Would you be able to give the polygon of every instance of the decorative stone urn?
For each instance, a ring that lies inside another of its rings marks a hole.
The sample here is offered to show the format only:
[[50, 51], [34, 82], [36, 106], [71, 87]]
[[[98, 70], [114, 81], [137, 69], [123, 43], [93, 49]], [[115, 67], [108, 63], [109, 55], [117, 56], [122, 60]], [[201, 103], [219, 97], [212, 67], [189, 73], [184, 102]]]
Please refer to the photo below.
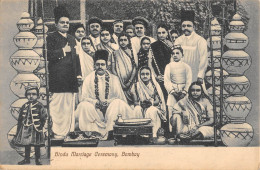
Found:
[[222, 58], [223, 60], [222, 65], [225, 70], [230, 74], [235, 75], [243, 75], [246, 70], [250, 67], [252, 60], [251, 62], [251, 58], [245, 51], [241, 50], [230, 50], [224, 53]]
[[243, 95], [248, 91], [250, 87], [250, 83], [248, 79], [244, 76], [229, 76], [224, 82], [224, 89], [231, 95]]
[[226, 99], [225, 100], [224, 106], [224, 110], [227, 116], [232, 120], [238, 120], [245, 121], [246, 118], [250, 111], [251, 111], [252, 105], [251, 101], [245, 96], [231, 96]]
[[20, 32], [25, 31], [29, 31], [34, 27], [34, 23], [30, 17], [30, 14], [27, 12], [23, 12], [21, 16], [21, 18], [17, 23], [17, 28], [18, 28]]
[[32, 49], [35, 44], [36, 44], [37, 40], [37, 38], [33, 33], [29, 32], [19, 32], [13, 39], [16, 46], [20, 49]]
[[214, 18], [211, 22], [211, 34], [212, 36], [216, 36], [217, 34], [217, 36], [221, 34], [221, 27], [218, 21], [217, 22], [217, 18]]
[[[215, 50], [222, 48], [221, 47], [221, 37], [219, 36], [212, 36], [212, 49]], [[210, 46], [210, 38], [208, 38], [207, 41], [209, 48]]]
[[11, 89], [13, 93], [17, 96], [21, 98], [24, 98], [25, 96], [25, 88], [29, 86], [37, 87], [40, 88], [40, 80], [37, 76], [32, 73], [28, 73], [26, 74], [19, 74], [11, 81], [10, 86]]
[[[220, 87], [218, 86], [216, 87], [215, 88], [215, 98], [216, 106], [220, 106], [220, 96], [221, 98], [220, 93]], [[210, 99], [213, 103], [213, 88], [211, 87], [208, 89], [207, 89], [209, 96]], [[228, 97], [229, 96], [229, 92], [228, 94], [223, 88], [223, 97], [224, 99]]]
[[233, 17], [231, 22], [230, 23], [229, 28], [231, 31], [232, 32], [243, 32], [245, 28], [245, 25], [242, 21], [242, 19], [240, 15], [239, 14], [235, 14]]
[[243, 146], [248, 146], [252, 140], [253, 138], [253, 130], [252, 126], [247, 123], [231, 123], [223, 126], [220, 131], [221, 137], [222, 142], [227, 146], [238, 146], [236, 147]]
[[[221, 64], [220, 62], [221, 56], [221, 51], [219, 50], [213, 50], [213, 60], [214, 64], [213, 62], [215, 68], [220, 68]], [[211, 58], [211, 54], [209, 50], [208, 55], [208, 65], [210, 68], [212, 63]]]
[[[220, 69], [214, 69], [214, 76], [215, 76], [214, 80], [216, 85], [219, 86], [220, 84]], [[205, 78], [206, 76], [206, 81], [210, 84], [212, 85], [212, 71], [210, 70], [206, 73]], [[224, 80], [228, 77], [228, 73], [224, 70], [223, 71], [223, 80]]]
[[45, 68], [42, 69], [35, 73], [36, 76], [40, 79], [40, 83], [41, 87], [45, 87], [46, 85], [46, 75]]
[[10, 109], [12, 116], [17, 120], [18, 120], [19, 114], [19, 112], [22, 106], [27, 102], [28, 102], [28, 99], [26, 98], [21, 98], [15, 101], [11, 104]]
[[37, 68], [40, 63], [40, 56], [33, 50], [17, 50], [10, 58], [10, 63], [13, 68], [17, 71], [22, 73], [23, 72], [32, 72]]

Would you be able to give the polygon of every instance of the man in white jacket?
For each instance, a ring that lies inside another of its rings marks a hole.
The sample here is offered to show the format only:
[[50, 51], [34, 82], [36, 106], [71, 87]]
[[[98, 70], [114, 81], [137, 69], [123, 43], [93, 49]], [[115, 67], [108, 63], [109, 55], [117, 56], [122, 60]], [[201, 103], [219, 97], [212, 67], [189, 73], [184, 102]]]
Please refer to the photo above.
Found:
[[203, 85], [205, 87], [203, 83], [203, 81], [207, 67], [208, 63], [207, 52], [207, 44], [206, 40], [195, 32], [194, 18], [195, 14], [194, 11], [182, 11], [181, 15], [182, 25], [182, 29], [183, 35], [182, 35], [176, 39], [175, 44], [175, 45], [179, 45], [183, 48], [184, 56], [182, 60], [182, 61], [186, 63], [191, 67], [192, 71], [192, 82], [196, 81]]

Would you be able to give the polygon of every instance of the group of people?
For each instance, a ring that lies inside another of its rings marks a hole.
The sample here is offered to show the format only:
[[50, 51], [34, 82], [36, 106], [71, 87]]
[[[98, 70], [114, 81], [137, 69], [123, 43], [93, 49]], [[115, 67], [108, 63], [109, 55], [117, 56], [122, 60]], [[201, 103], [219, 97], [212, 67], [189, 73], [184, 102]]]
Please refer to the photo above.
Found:
[[[207, 53], [207, 41], [195, 32], [194, 17], [194, 11], [181, 11], [181, 22], [182, 36], [177, 31], [171, 30], [164, 24], [159, 24], [156, 31], [158, 40], [145, 35], [150, 23], [144, 17], [135, 17], [132, 21], [132, 25], [125, 26], [123, 20], [115, 20], [113, 24], [113, 34], [109, 28], [104, 26], [102, 20], [96, 17], [89, 19], [88, 24], [90, 34], [86, 37], [86, 30], [83, 24], [77, 24], [71, 27], [68, 13], [64, 7], [60, 6], [54, 9], [55, 23], [57, 31], [47, 34], [47, 54], [49, 74], [49, 90], [52, 94], [49, 105], [52, 122], [52, 130], [55, 138], [62, 139], [70, 132], [76, 129], [83, 131], [95, 131], [100, 133], [104, 140], [112, 136], [114, 123], [120, 114], [123, 119], [142, 118], [150, 118], [153, 126], [153, 137], [156, 137], [157, 131], [161, 128], [167, 129], [174, 138], [187, 139], [212, 137], [214, 133], [213, 128], [213, 107], [207, 96], [204, 80], [205, 72], [208, 64]], [[29, 156], [31, 146], [35, 146], [37, 154], [37, 164], [41, 164], [39, 160], [39, 146], [43, 145], [43, 127], [47, 119], [47, 115], [42, 106], [37, 100], [39, 90], [34, 87], [27, 90], [25, 95], [29, 101], [21, 108], [16, 137], [14, 139], [16, 144], [26, 146], [26, 156]], [[20, 164], [28, 164], [28, 158], [20, 162]]]
[[[213, 108], [205, 90], [204, 77], [208, 62], [207, 55], [207, 41], [195, 32], [194, 17], [194, 11], [181, 11], [181, 23], [182, 35], [179, 36], [178, 32], [174, 30], [170, 31], [165, 24], [159, 24], [156, 31], [158, 40], [145, 35], [150, 23], [144, 17], [136, 17], [132, 20], [132, 24], [125, 27], [123, 20], [115, 20], [113, 24], [113, 34], [109, 28], [104, 27], [102, 20], [96, 17], [89, 19], [88, 24], [90, 35], [86, 37], [86, 30], [83, 24], [78, 24], [70, 28], [70, 16], [64, 7], [60, 6], [54, 9], [55, 23], [57, 31], [47, 34], [47, 54], [49, 74], [49, 90], [52, 94], [49, 105], [52, 122], [52, 130], [55, 138], [62, 139], [70, 132], [76, 129], [83, 131], [95, 131], [100, 133], [104, 140], [110, 138], [113, 133], [113, 127], [119, 114], [123, 119], [142, 118], [150, 118], [153, 126], [153, 137], [156, 137], [157, 131], [162, 128], [169, 131], [174, 138], [187, 139], [213, 137]], [[44, 144], [43, 129], [47, 116], [42, 104], [37, 101], [39, 94], [39, 89], [32, 87], [27, 90], [25, 95], [29, 101], [21, 108], [18, 122], [17, 131], [14, 141], [17, 145], [25, 146], [26, 158], [18, 164], [29, 164], [30, 146], [35, 146], [37, 164], [41, 164], [39, 158], [39, 147]]]
[[[56, 7], [54, 12], [57, 31], [49, 34], [47, 38], [47, 47], [49, 74], [49, 89], [53, 94], [50, 104], [50, 112], [53, 123], [52, 129], [56, 138], [64, 138], [68, 132], [73, 131], [77, 128], [83, 131], [98, 131], [106, 140], [113, 131], [113, 125], [119, 113], [123, 119], [140, 118], [151, 118], [153, 127], [153, 136], [156, 137], [157, 130], [162, 127], [171, 131], [175, 138], [182, 134], [190, 136], [200, 134], [204, 137], [213, 136], [213, 113], [211, 104], [207, 97], [205, 90], [204, 77], [208, 62], [207, 55], [207, 41], [195, 32], [194, 19], [194, 11], [182, 11], [181, 26], [183, 35], [179, 36], [176, 31], [170, 31], [166, 24], [158, 24], [157, 29], [157, 40], [145, 35], [150, 23], [144, 17], [136, 17], [132, 20], [132, 24], [125, 27], [123, 20], [115, 20], [113, 24], [113, 32], [103, 24], [102, 20], [96, 17], [90, 18], [88, 24], [90, 35], [86, 37], [86, 30], [83, 24], [78, 24], [70, 29], [69, 14], [63, 7]], [[205, 132], [209, 126], [210, 130]]]

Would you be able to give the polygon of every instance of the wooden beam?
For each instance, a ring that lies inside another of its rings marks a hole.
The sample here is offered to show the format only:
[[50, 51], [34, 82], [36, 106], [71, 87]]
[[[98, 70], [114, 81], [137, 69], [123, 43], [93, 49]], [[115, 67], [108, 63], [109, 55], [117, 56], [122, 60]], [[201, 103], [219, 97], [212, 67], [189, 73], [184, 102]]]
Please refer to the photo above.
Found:
[[86, 0], [80, 0], [80, 18], [81, 22], [84, 26], [86, 29]]

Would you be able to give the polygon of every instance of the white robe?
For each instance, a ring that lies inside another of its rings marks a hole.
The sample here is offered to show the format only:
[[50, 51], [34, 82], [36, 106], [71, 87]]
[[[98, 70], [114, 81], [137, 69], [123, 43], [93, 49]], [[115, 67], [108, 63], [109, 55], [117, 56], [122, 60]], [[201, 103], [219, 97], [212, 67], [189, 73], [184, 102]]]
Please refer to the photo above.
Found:
[[176, 102], [177, 102], [174, 96], [170, 94], [172, 91], [176, 91], [177, 92], [185, 90], [187, 93], [189, 88], [189, 87], [192, 82], [192, 72], [190, 66], [182, 61], [176, 62], [172, 62], [166, 65], [164, 76], [164, 85], [168, 93], [167, 105], [173, 107]]
[[191, 35], [189, 36], [182, 35], [176, 39], [174, 44], [177, 45], [181, 45], [182, 49], [183, 47], [184, 55], [182, 61], [186, 63], [191, 67], [192, 71], [192, 82], [196, 81], [198, 77], [204, 79], [206, 69], [207, 69], [208, 62], [207, 53], [207, 43], [205, 39], [197, 34], [193, 31]]
[[[85, 131], [96, 131], [104, 135], [109, 131], [113, 130], [114, 121], [117, 119], [117, 114], [121, 114], [123, 119], [127, 119], [132, 118], [132, 110], [129, 105], [126, 104], [126, 99], [117, 76], [109, 73], [110, 78], [109, 83], [109, 89], [108, 100], [110, 100], [110, 104], [107, 109], [106, 113], [104, 117], [102, 112], [98, 109], [94, 108], [97, 101], [95, 93], [95, 85], [94, 81], [95, 77], [95, 73], [94, 71], [88, 75], [85, 79], [83, 83], [82, 90], [82, 101], [79, 105], [75, 113], [76, 118], [79, 120], [79, 126], [80, 130]], [[105, 98], [105, 90], [106, 86], [105, 75], [103, 76], [97, 76], [98, 78], [99, 97], [102, 102]]]
[[156, 41], [154, 38], [146, 36], [142, 36], [142, 37], [135, 37], [131, 38], [131, 42], [133, 51], [134, 58], [137, 65], [138, 65], [138, 58], [137, 54], [139, 51], [141, 47], [141, 44], [140, 44], [143, 37], [146, 37], [150, 38], [151, 42], [151, 44]]

